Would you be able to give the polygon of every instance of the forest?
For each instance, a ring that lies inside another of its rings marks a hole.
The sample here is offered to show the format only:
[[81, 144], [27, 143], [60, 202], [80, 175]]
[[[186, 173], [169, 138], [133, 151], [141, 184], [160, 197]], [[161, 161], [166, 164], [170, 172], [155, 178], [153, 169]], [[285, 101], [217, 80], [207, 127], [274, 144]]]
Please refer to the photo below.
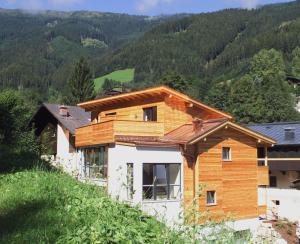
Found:
[[[240, 123], [284, 121], [299, 119], [299, 114], [294, 111], [296, 98], [299, 94], [299, 88], [295, 89], [286, 81], [286, 76], [300, 78], [300, 1], [268, 5], [253, 10], [229, 9], [211, 13], [193, 14], [183, 14], [153, 17], [94, 12], [67, 12], [47, 11], [34, 14], [18, 10], [0, 10], [0, 91], [11, 89], [28, 94], [35, 103], [35, 107], [42, 102], [71, 104], [86, 99], [103, 96], [105, 89], [110, 89], [115, 86], [123, 86], [124, 92], [162, 84], [167, 85], [220, 109], [233, 114]], [[81, 87], [77, 84], [78, 79], [74, 75], [76, 66], [84, 58], [87, 82], [114, 71], [129, 69], [134, 71], [134, 80], [123, 84], [113, 80], [106, 80], [100, 90], [93, 91], [94, 84], [86, 85], [92, 93], [84, 97], [80, 92]]]

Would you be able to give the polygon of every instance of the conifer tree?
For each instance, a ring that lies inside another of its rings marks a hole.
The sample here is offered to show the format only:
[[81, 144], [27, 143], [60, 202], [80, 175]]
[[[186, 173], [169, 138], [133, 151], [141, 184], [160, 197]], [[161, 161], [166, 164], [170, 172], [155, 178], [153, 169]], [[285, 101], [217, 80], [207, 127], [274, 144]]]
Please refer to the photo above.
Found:
[[94, 86], [94, 81], [93, 83], [91, 72], [86, 61], [82, 56], [77, 63], [75, 65], [74, 70], [68, 83], [70, 91], [70, 93], [68, 97], [67, 98], [67, 103], [71, 105], [75, 105], [81, 102], [82, 102], [93, 99], [95, 97]]

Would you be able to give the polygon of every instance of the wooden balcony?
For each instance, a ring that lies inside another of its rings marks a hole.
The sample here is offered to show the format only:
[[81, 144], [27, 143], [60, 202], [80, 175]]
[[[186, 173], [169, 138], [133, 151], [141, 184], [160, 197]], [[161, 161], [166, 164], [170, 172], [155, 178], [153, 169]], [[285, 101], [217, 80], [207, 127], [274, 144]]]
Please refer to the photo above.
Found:
[[267, 166], [258, 166], [258, 185], [264, 186], [268, 186], [269, 184], [269, 167]]
[[155, 122], [136, 121], [114, 120], [104, 122], [83, 127], [76, 129], [76, 142], [75, 140], [76, 147], [80, 147], [111, 143], [115, 142], [115, 136], [119, 135], [142, 136], [164, 136], [164, 128], [163, 123]]

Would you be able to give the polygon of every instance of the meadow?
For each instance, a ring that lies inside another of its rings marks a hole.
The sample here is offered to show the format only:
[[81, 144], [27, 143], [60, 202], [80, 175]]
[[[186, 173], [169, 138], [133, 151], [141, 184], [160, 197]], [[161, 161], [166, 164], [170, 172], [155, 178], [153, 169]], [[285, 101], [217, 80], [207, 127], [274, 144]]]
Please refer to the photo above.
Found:
[[118, 70], [106, 75], [94, 79], [95, 89], [97, 91], [99, 91], [101, 88], [106, 78], [107, 79], [118, 81], [122, 83], [133, 81], [134, 75], [134, 69], [125, 69], [123, 70]]
[[0, 174], [0, 243], [112, 243], [180, 243], [178, 235], [169, 230], [166, 226], [154, 219], [141, 213], [137, 208], [133, 208], [125, 204], [117, 202], [108, 197], [103, 189], [79, 182], [69, 176], [59, 172], [54, 171], [36, 170], [28, 170], [20, 172]]

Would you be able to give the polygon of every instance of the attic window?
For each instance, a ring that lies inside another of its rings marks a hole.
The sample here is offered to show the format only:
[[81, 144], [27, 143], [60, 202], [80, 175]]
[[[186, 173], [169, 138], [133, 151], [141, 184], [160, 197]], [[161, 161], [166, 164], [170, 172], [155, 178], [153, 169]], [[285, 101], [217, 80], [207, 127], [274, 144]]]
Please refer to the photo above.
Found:
[[143, 117], [144, 121], [157, 121], [157, 108], [156, 106], [154, 107], [143, 108]]
[[286, 141], [290, 141], [295, 139], [295, 129], [293, 128], [285, 128], [284, 131], [285, 135], [284, 133], [285, 139]]
[[118, 114], [116, 112], [112, 112], [110, 113], [106, 113], [105, 116], [116, 116]]

